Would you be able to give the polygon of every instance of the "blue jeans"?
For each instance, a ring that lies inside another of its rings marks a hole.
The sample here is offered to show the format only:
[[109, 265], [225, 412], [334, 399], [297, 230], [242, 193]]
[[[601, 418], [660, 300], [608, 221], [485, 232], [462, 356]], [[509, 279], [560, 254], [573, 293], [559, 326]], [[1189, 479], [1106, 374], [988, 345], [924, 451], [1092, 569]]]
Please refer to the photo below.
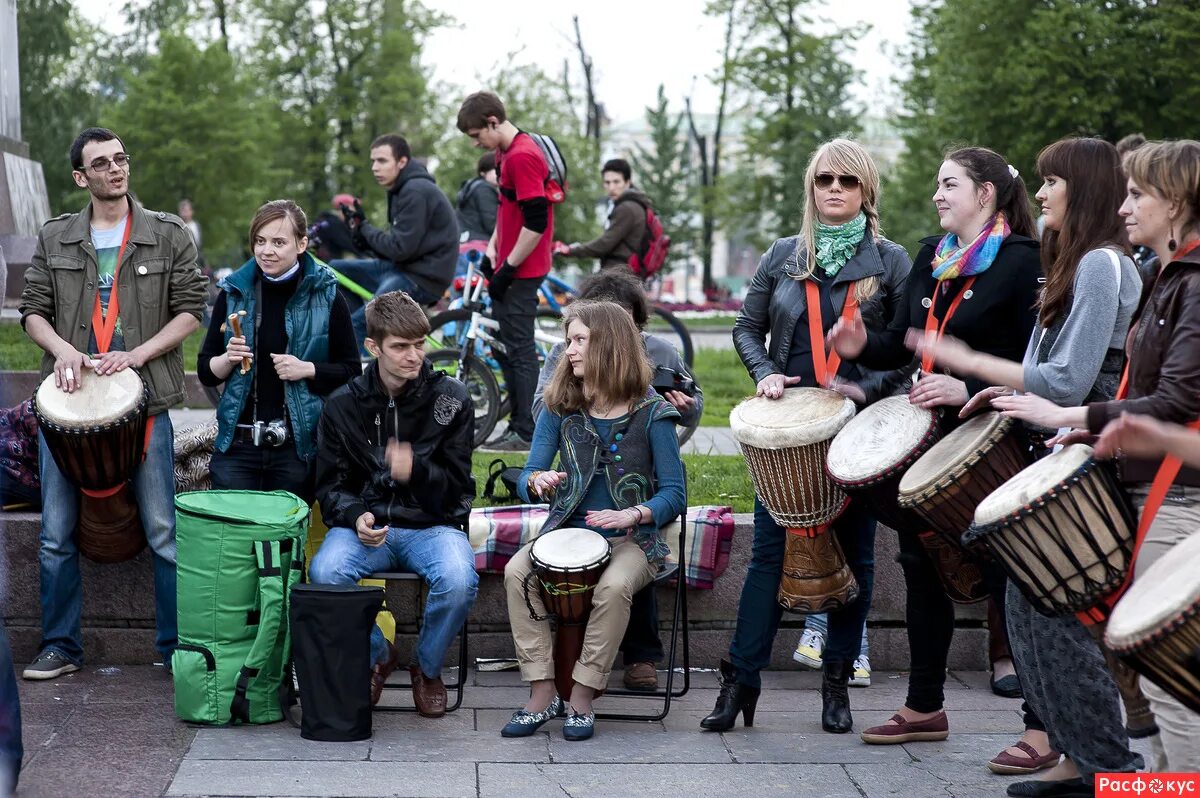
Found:
[[[435, 296], [418, 286], [411, 276], [400, 270], [390, 261], [365, 259], [333, 260], [329, 266], [376, 295], [398, 290], [406, 292], [419, 304], [426, 306], [436, 303], [441, 297]], [[361, 344], [366, 337], [365, 304], [358, 302], [351, 302], [352, 322], [357, 340]]]
[[[446, 652], [463, 625], [477, 593], [478, 577], [474, 565], [474, 554], [466, 534], [447, 525], [425, 529], [390, 528], [382, 545], [373, 548], [361, 542], [354, 530], [343, 527], [331, 527], [309, 567], [309, 580], [315, 584], [354, 584], [373, 573], [383, 571], [410, 571], [419, 574], [428, 586], [424, 617], [416, 646], [416, 659], [426, 677], [434, 678], [440, 675]], [[377, 625], [371, 633], [372, 662], [385, 662], [388, 651], [382, 632]]]
[[[783, 610], [776, 598], [781, 579], [787, 531], [779, 526], [756, 497], [754, 520], [755, 525], [751, 559], [738, 608], [737, 623], [729, 651], [738, 683], [755, 688], [761, 687], [760, 671], [767, 667]], [[871, 604], [874, 573], [874, 544], [876, 521], [862, 505], [852, 501], [846, 511], [834, 522], [832, 532], [837, 535], [849, 566], [859, 585], [859, 597], [847, 607], [828, 613], [829, 633], [823, 655], [825, 661], [853, 661], [858, 655], [863, 626]]]
[[2, 620], [0, 617], [0, 796], [10, 795], [15, 790], [23, 756], [22, 733], [20, 706], [11, 650]]
[[[827, 639], [828, 635], [828, 615], [825, 613], [811, 615], [806, 618], [805, 630], [817, 632]], [[865, 623], [864, 622], [861, 638], [859, 656], [869, 656], [868, 636]]]
[[[78, 550], [75, 537], [80, 505], [79, 489], [62, 474], [49, 451], [44, 437], [39, 432], [39, 465], [43, 502], [39, 557], [41, 570], [42, 650], [54, 650], [73, 663], [82, 665], [83, 653], [81, 636], [82, 590]], [[145, 461], [133, 474], [132, 484], [141, 522], [152, 554], [155, 590], [156, 646], [165, 664], [169, 662], [177, 642], [176, 551], [173, 454], [173, 430], [169, 414], [163, 411], [156, 417]]]

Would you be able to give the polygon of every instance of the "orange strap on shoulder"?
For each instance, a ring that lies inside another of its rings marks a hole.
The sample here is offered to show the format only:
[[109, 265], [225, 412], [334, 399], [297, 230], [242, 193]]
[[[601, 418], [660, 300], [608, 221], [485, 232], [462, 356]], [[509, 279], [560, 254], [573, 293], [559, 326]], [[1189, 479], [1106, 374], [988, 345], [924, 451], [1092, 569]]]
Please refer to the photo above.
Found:
[[[821, 312], [819, 287], [813, 279], [805, 279], [805, 285], [809, 333], [816, 381], [821, 387], [827, 387], [836, 375], [841, 363], [840, 355], [833, 351], [826, 355], [823, 324]], [[841, 316], [842, 320], [848, 322], [853, 319], [858, 306], [855, 294], [855, 282], [851, 281], [848, 286]]]
[[[926, 336], [931, 333], [936, 333], [938, 341], [943, 336], [946, 327], [973, 284], [977, 277], [973, 276], [966, 280], [944, 315], [939, 325], [934, 313], [937, 302], [937, 292], [938, 286], [935, 286], [934, 292], [931, 298], [924, 329]], [[922, 356], [921, 370], [926, 373], [931, 373], [934, 363], [932, 353], [928, 352]]]
[[99, 353], [103, 354], [108, 352], [116, 327], [119, 311], [118, 281], [121, 264], [130, 236], [132, 224], [132, 211], [127, 215], [122, 239], [114, 268], [113, 279], [107, 315], [104, 311], [100, 298], [100, 292], [98, 286], [96, 291], [93, 313], [92, 325]]

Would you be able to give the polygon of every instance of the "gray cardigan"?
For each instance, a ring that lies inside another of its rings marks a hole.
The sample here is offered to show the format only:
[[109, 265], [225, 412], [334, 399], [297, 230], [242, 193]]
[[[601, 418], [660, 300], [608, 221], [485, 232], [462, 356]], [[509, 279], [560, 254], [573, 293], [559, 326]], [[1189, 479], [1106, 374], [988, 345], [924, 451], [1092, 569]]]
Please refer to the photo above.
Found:
[[[1064, 408], [1082, 405], [1095, 388], [1111, 399], [1120, 376], [1121, 357], [1130, 323], [1140, 297], [1142, 282], [1132, 259], [1113, 250], [1096, 249], [1087, 252], [1081, 260], [1076, 271], [1069, 310], [1049, 328], [1037, 327], [1032, 335], [1023, 359], [1024, 391], [1050, 400]], [[1118, 255], [1119, 266], [1115, 264], [1110, 252]]]

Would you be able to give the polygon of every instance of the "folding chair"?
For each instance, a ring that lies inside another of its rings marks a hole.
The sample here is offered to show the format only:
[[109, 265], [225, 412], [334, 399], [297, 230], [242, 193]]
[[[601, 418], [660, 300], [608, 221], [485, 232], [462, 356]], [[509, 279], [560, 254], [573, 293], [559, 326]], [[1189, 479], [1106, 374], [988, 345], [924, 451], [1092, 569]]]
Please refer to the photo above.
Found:
[[[458, 673], [456, 681], [445, 685], [448, 693], [453, 691], [455, 695], [453, 703], [447, 706], [446, 712], [452, 712], [458, 709], [462, 702], [468, 667], [468, 634], [467, 621], [465, 620], [459, 635]], [[423, 582], [421, 576], [412, 572], [387, 571], [371, 574], [369, 578], [390, 581], [412, 581]], [[416, 712], [416, 706], [385, 706], [382, 701], [372, 709], [383, 712]], [[396, 683], [389, 681], [383, 685], [383, 690], [412, 690], [412, 682]], [[423, 599], [418, 601], [417, 625], [419, 629], [423, 616]]]
[[[685, 499], [685, 509], [679, 519], [680, 525], [677, 563], [666, 563], [654, 579], [652, 587], [664, 583], [674, 576], [677, 580], [667, 666], [666, 687], [652, 691], [631, 690], [624, 688], [606, 689], [604, 695], [662, 699], [661, 711], [654, 715], [610, 712], [596, 712], [596, 720], [662, 721], [669, 712], [672, 699], [682, 697], [690, 688], [690, 666], [686, 582], [686, 561], [687, 503]], [[682, 636], [682, 669], [683, 685], [678, 691], [674, 689], [677, 654], [677, 645], [680, 641]], [[686, 467], [683, 480], [686, 486]]]

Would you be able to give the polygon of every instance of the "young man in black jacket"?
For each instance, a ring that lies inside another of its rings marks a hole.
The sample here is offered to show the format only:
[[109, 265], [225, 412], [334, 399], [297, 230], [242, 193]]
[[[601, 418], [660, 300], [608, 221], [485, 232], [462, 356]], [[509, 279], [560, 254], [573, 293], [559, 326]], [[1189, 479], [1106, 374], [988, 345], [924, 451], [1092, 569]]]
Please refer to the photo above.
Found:
[[[440, 676], [445, 653], [462, 626], [476, 595], [478, 583], [472, 548], [465, 532], [474, 492], [471, 464], [474, 409], [464, 384], [431, 368], [422, 348], [430, 327], [421, 306], [403, 291], [378, 295], [366, 308], [367, 348], [376, 358], [363, 375], [328, 397], [319, 426], [316, 470], [317, 494], [329, 531], [310, 566], [310, 581], [319, 584], [352, 584], [376, 571], [404, 570], [419, 573], [429, 586], [423, 624], [410, 667], [415, 705], [425, 717], [440, 717], [446, 710], [446, 692]], [[399, 662], [399, 653], [376, 626], [372, 633], [372, 702], [377, 702], [387, 677]]]
[[[389, 228], [381, 229], [368, 222], [357, 203], [346, 219], [352, 231], [356, 249], [374, 254], [375, 260], [336, 260], [330, 266], [376, 294], [399, 290], [407, 293], [421, 305], [429, 306], [437, 302], [452, 281], [458, 256], [459, 230], [455, 211], [424, 165], [412, 159], [408, 142], [399, 134], [385, 134], [371, 144], [371, 168], [375, 180], [387, 190]], [[359, 342], [366, 336], [365, 312], [361, 307], [352, 315]]]

